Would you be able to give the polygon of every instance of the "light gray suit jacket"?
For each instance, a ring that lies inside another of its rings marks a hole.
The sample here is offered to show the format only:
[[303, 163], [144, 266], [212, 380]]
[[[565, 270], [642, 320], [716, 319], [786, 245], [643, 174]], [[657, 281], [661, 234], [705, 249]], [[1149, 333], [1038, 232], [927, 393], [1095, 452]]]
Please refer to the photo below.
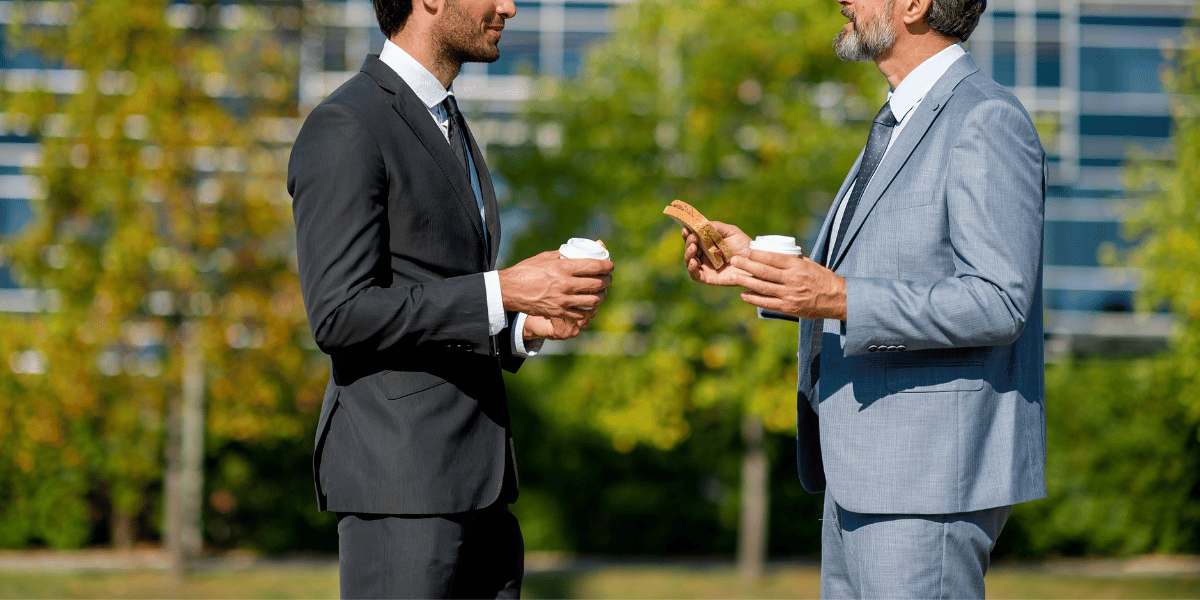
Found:
[[[828, 490], [843, 508], [862, 513], [944, 514], [1002, 506], [1045, 497], [1045, 430], [1042, 295], [1042, 257], [1045, 186], [1045, 154], [1029, 116], [1016, 97], [981, 72], [969, 54], [956, 61], [917, 106], [865, 189], [840, 249], [828, 266], [846, 279], [847, 320], [800, 321], [798, 469], [804, 487], [813, 492]], [[857, 162], [849, 173], [812, 248], [814, 257], [825, 256], [831, 219], [859, 169]]]

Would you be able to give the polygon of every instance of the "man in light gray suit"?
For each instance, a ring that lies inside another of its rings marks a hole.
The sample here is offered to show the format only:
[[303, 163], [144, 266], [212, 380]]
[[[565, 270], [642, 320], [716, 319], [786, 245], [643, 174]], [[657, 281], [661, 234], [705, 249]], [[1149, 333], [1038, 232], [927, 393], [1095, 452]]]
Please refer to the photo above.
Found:
[[1032, 122], [1017, 98], [982, 72], [958, 43], [967, 39], [985, 7], [985, 0], [838, 0], [848, 21], [833, 44], [841, 59], [874, 61], [890, 85], [889, 99], [874, 120], [866, 147], [844, 181], [812, 248], [810, 259], [748, 249], [749, 237], [734, 225], [712, 223], [737, 254], [729, 266], [717, 271], [697, 251], [698, 238], [687, 235], [685, 258], [691, 277], [707, 284], [744, 286], [743, 298], [752, 305], [800, 319], [797, 458], [800, 478], [807, 491], [825, 493], [822, 539], [822, 596], [831, 597], [982, 598], [989, 555], [1013, 504], [1044, 497], [1045, 432], [1042, 303], [1042, 247], [1046, 157]]

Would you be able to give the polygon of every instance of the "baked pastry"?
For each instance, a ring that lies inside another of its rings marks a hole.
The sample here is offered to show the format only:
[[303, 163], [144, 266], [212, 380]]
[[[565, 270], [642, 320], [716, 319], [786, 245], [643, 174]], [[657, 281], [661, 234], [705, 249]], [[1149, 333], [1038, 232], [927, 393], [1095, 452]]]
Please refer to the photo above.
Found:
[[722, 237], [700, 212], [688, 204], [680, 200], [674, 200], [663, 212], [684, 227], [696, 234], [700, 240], [701, 249], [712, 265], [718, 269], [722, 268], [732, 256], [732, 252]]

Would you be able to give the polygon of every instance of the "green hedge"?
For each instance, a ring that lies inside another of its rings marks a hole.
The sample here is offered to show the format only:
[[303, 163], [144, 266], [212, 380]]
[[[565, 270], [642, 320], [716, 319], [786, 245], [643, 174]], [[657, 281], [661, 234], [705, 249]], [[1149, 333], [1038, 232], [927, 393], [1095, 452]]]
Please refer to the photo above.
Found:
[[1197, 376], [1180, 370], [1170, 354], [1153, 358], [1095, 360], [1047, 366], [1048, 499], [1016, 506], [999, 551], [1020, 555], [1124, 555], [1151, 552], [1200, 552], [1200, 438], [1195, 417], [1189, 414], [1184, 388]]
[[[996, 556], [1122, 555], [1152, 552], [1200, 553], [1200, 439], [1197, 416], [1188, 410], [1186, 387], [1195, 379], [1167, 354], [1156, 358], [1093, 360], [1047, 366], [1048, 499], [1017, 505], [996, 550]], [[537, 392], [510, 379], [510, 398], [521, 469], [522, 495], [516, 506], [530, 550], [563, 550], [597, 554], [652, 555], [731, 555], [735, 549], [740, 458], [737, 415], [713, 411], [694, 422], [692, 436], [671, 452], [641, 446], [622, 454], [597, 433], [560, 426], [538, 413], [527, 395]], [[337, 545], [333, 515], [316, 513], [311, 481], [309, 433], [303, 440], [260, 445], [227, 444], [210, 448], [205, 497], [208, 544], [217, 548], [251, 548], [272, 553], [305, 550], [332, 551]], [[0, 547], [75, 547], [107, 543], [107, 511], [89, 473], [63, 465], [25, 475], [11, 463], [0, 468]], [[776, 557], [818, 554], [820, 497], [804, 493], [794, 475], [794, 437], [773, 434], [766, 440], [771, 462], [771, 554]], [[150, 498], [142, 518], [141, 540], [157, 540], [157, 498]]]

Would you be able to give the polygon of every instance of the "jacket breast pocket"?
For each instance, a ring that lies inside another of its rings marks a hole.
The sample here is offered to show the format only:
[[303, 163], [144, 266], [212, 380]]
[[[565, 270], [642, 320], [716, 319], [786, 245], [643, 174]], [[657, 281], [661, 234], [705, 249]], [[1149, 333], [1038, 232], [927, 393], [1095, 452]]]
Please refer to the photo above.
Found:
[[981, 363], [910, 364], [888, 364], [885, 369], [886, 382], [888, 391], [892, 393], [917, 393], [975, 391], [983, 389], [983, 368]]
[[901, 193], [885, 195], [877, 205], [876, 210], [881, 213], [886, 213], [921, 207], [929, 205], [934, 202], [935, 194], [933, 190], [905, 190]]
[[378, 383], [382, 396], [390, 400], [400, 399], [448, 383], [445, 379], [423, 371], [383, 371], [377, 375]]

